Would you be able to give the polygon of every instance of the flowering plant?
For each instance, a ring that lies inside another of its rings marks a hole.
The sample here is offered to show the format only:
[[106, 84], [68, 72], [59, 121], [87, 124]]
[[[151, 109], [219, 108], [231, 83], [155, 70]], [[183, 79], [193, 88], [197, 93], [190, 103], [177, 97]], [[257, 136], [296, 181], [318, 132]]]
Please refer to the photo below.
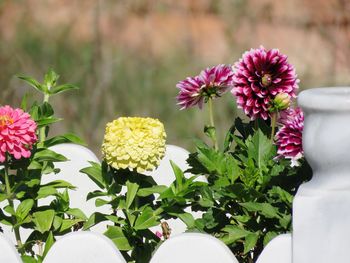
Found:
[[[265, 245], [276, 235], [290, 231], [291, 223], [292, 200], [300, 184], [311, 177], [311, 171], [303, 156], [301, 137], [303, 126], [303, 115], [300, 109], [293, 106], [299, 81], [296, 76], [294, 67], [288, 63], [286, 56], [276, 49], [267, 50], [263, 47], [244, 52], [243, 57], [232, 67], [225, 66], [226, 71], [219, 70], [223, 65], [212, 68], [218, 70], [205, 70], [211, 74], [208, 79], [225, 81], [217, 81], [210, 85], [211, 92], [197, 92], [206, 88], [207, 84], [202, 81], [202, 74], [179, 82], [177, 86], [180, 90], [178, 101], [182, 109], [197, 105], [202, 107], [203, 102], [208, 102], [210, 126], [206, 126], [204, 131], [213, 141], [212, 147], [201, 141], [196, 141], [196, 150], [188, 160], [190, 167], [189, 172], [195, 175], [206, 175], [208, 184], [191, 188], [192, 197], [186, 199], [193, 211], [203, 211], [203, 217], [190, 222], [189, 229], [210, 233], [224, 241], [231, 249], [240, 262], [255, 262]], [[249, 121], [237, 118], [227, 133], [223, 143], [219, 146], [215, 131], [212, 98], [222, 94], [229, 89], [221, 87], [229, 87], [236, 100], [238, 107], [242, 108]]]
[[[67, 90], [76, 89], [74, 85], [69, 84], [57, 85], [58, 75], [51, 69], [45, 76], [44, 82], [40, 83], [31, 77], [25, 76], [18, 77], [43, 94], [44, 99], [42, 103], [35, 102], [27, 108], [27, 97], [23, 99], [21, 107], [15, 109], [7, 105], [0, 107], [0, 164], [2, 168], [0, 172], [0, 223], [9, 226], [13, 229], [18, 250], [24, 262], [41, 262], [54, 242], [56, 236], [72, 231], [74, 226], [86, 219], [85, 215], [77, 208], [70, 208], [68, 190], [75, 188], [70, 183], [62, 180], [57, 180], [44, 184], [41, 179], [47, 174], [60, 172], [55, 166], [55, 162], [63, 162], [67, 160], [64, 156], [51, 150], [50, 147], [61, 143], [70, 142], [82, 144], [82, 140], [73, 134], [69, 133], [48, 138], [50, 125], [61, 120], [53, 116], [54, 112], [49, 102], [50, 97]], [[23, 239], [23, 229], [27, 230], [27, 236]]]

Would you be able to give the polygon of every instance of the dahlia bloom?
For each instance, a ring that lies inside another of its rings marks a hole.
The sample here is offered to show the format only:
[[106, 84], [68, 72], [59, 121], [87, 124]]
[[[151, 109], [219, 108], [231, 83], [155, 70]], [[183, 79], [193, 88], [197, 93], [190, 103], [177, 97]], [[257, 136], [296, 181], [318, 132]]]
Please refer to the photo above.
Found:
[[202, 109], [203, 102], [207, 102], [208, 98], [219, 97], [224, 93], [230, 88], [232, 88], [233, 72], [231, 67], [226, 65], [221, 64], [216, 66], [202, 70], [198, 76], [193, 77], [189, 77], [184, 80], [180, 81], [176, 86], [180, 91], [177, 97], [178, 105], [180, 105], [182, 110], [197, 105]]
[[242, 57], [234, 66], [234, 74], [233, 79], [234, 87], [231, 92], [236, 96], [238, 107], [243, 109], [244, 113], [253, 120], [257, 118], [268, 119], [270, 115], [269, 110], [271, 103], [277, 94], [282, 93], [288, 94], [291, 98], [295, 98], [299, 80], [297, 78], [294, 67], [287, 62], [287, 56], [282, 54], [278, 49], [273, 49], [267, 50], [261, 46], [260, 48], [251, 50], [244, 53]]
[[36, 131], [37, 125], [34, 120], [32, 120], [29, 114], [20, 109], [14, 109], [7, 105], [0, 108], [0, 163], [5, 162], [7, 153], [11, 155], [16, 159], [25, 158], [29, 158], [31, 154], [32, 145], [37, 141]]
[[302, 138], [302, 133], [304, 126], [304, 117], [303, 113], [299, 107], [294, 109], [290, 109], [282, 114], [279, 121], [282, 126], [276, 134], [276, 141], [278, 157], [283, 157], [291, 160], [291, 166], [298, 166], [299, 164], [298, 160], [303, 157]]
[[163, 124], [159, 120], [150, 118], [130, 117], [121, 117], [107, 124], [104, 139], [102, 146], [102, 152], [107, 163], [115, 169], [124, 169], [135, 170], [140, 173], [147, 171], [151, 171], [158, 167], [161, 159], [164, 157], [165, 151], [165, 141], [166, 135]]

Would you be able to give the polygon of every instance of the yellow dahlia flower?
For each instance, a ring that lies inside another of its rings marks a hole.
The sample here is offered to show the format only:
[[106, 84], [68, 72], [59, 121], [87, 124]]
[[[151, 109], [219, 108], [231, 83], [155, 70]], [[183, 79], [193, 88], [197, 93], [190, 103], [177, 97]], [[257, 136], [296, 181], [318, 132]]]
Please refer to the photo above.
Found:
[[121, 117], [107, 124], [104, 139], [102, 146], [102, 152], [107, 163], [115, 169], [124, 169], [135, 170], [140, 173], [147, 171], [151, 171], [158, 167], [161, 159], [164, 157], [165, 151], [165, 141], [166, 135], [163, 124], [159, 120], [150, 118], [130, 117]]

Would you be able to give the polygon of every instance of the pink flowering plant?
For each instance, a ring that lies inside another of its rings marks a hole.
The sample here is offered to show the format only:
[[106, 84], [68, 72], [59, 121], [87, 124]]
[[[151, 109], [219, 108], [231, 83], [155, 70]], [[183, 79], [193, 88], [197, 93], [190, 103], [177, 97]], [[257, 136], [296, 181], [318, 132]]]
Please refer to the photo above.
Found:
[[[0, 229], [10, 228], [13, 232], [16, 242], [18, 251], [24, 262], [41, 262], [54, 242], [55, 237], [79, 228], [81, 223], [86, 220], [84, 213], [76, 208], [70, 208], [68, 190], [75, 188], [70, 183], [62, 180], [55, 180], [45, 184], [41, 181], [47, 174], [60, 172], [55, 166], [55, 162], [65, 162], [67, 158], [53, 151], [50, 147], [58, 144], [67, 142], [83, 144], [82, 140], [75, 135], [69, 133], [52, 137], [48, 136], [50, 125], [61, 120], [54, 116], [54, 111], [49, 102], [50, 97], [64, 91], [76, 89], [76, 86], [69, 84], [57, 85], [58, 75], [51, 69], [45, 76], [43, 84], [28, 76], [18, 76], [43, 95], [43, 103], [34, 102], [29, 108], [26, 95], [23, 100], [20, 108], [16, 108], [6, 105], [0, 107], [0, 206]], [[22, 238], [24, 231], [26, 237]]]
[[[311, 171], [303, 156], [302, 144], [303, 112], [295, 106], [299, 81], [294, 68], [288, 61], [287, 57], [277, 49], [266, 49], [262, 46], [244, 53], [241, 59], [232, 66], [221, 65], [204, 70], [197, 76], [190, 77], [178, 83], [179, 94], [177, 99], [181, 109], [208, 104], [210, 125], [203, 130], [212, 141], [212, 145], [208, 145], [202, 141], [196, 141], [196, 151], [190, 155], [188, 162], [190, 166], [189, 172], [195, 175], [206, 175], [208, 182], [196, 187], [192, 187], [186, 198], [193, 211], [203, 211], [203, 217], [186, 221], [189, 229], [209, 233], [222, 240], [228, 245], [240, 262], [255, 262], [266, 244], [276, 235], [291, 231], [292, 200], [300, 184], [311, 177]], [[227, 91], [231, 92], [239, 109], [247, 116], [243, 119], [237, 118], [227, 133], [223, 142], [219, 143], [216, 137], [213, 108], [213, 99], [222, 96]]]

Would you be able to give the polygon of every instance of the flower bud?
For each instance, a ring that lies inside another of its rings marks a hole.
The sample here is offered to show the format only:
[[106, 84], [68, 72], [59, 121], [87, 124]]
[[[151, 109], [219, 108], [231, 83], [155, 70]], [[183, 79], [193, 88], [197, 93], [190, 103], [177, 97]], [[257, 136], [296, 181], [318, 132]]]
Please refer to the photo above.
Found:
[[276, 95], [276, 96], [273, 100], [273, 108], [277, 111], [284, 110], [290, 107], [291, 97], [286, 93], [280, 93]]

